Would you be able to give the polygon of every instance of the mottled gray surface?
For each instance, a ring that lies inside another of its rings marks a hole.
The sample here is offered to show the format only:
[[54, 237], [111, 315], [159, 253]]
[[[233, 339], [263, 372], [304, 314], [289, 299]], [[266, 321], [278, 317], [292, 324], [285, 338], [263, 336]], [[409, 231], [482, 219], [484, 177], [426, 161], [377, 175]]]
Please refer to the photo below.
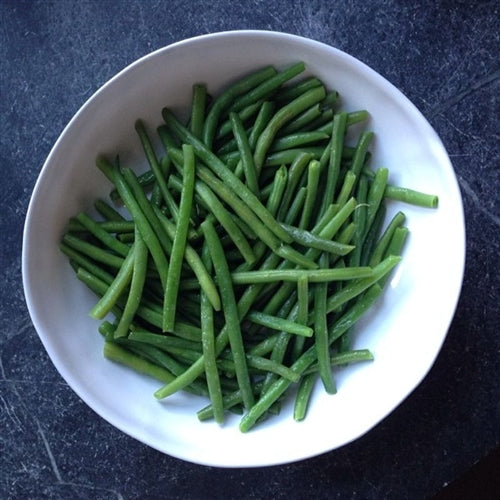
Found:
[[[498, 1], [481, 1], [388, 0], [332, 2], [311, 0], [266, 2], [261, 0], [165, 1], [0, 1], [1, 184], [0, 347], [0, 498], [106, 498], [426, 498], [451, 481], [500, 443], [499, 290], [498, 266], [500, 217], [499, 204], [499, 16]], [[440, 356], [424, 382], [392, 415], [355, 443], [319, 457], [291, 465], [258, 469], [228, 470], [198, 466], [165, 456], [114, 429], [81, 402], [55, 371], [32, 326], [24, 302], [21, 279], [22, 228], [29, 197], [45, 157], [69, 119], [95, 90], [123, 67], [144, 54], [175, 41], [198, 34], [242, 28], [270, 29], [298, 34], [331, 44], [364, 61], [400, 88], [422, 111], [442, 138], [456, 170], [464, 198], [468, 241], [465, 280], [457, 312]]]

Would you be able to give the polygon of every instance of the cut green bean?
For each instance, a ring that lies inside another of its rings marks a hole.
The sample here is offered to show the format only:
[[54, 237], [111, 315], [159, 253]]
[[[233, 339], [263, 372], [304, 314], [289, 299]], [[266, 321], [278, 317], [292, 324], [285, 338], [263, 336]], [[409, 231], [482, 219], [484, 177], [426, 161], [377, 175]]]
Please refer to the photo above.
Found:
[[403, 212], [397, 212], [391, 220], [388, 225], [384, 232], [375, 246], [371, 255], [369, 262], [369, 266], [372, 267], [378, 264], [382, 259], [392, 239], [394, 233], [397, 228], [401, 226], [404, 222], [406, 217]]
[[320, 172], [320, 165], [318, 161], [312, 160], [308, 165], [307, 188], [306, 198], [298, 227], [301, 229], [307, 229], [312, 218], [313, 210], [317, 200], [316, 201], [319, 180]]
[[174, 379], [174, 376], [169, 371], [135, 355], [129, 351], [112, 342], [105, 341], [103, 353], [106, 358], [126, 366], [140, 373], [145, 374], [163, 382], [167, 383]]
[[298, 422], [304, 420], [317, 377], [317, 373], [310, 373], [302, 377], [297, 393], [294, 406], [293, 415], [294, 420]]
[[[326, 306], [327, 304], [327, 284], [323, 282], [315, 285], [314, 290], [314, 333], [316, 353], [319, 369], [319, 374], [326, 392], [333, 395], [336, 391], [336, 385], [333, 378], [330, 367], [330, 358], [328, 337], [327, 318]], [[320, 258], [321, 269], [325, 269], [328, 265], [328, 257], [323, 253]]]
[[132, 277], [134, 262], [134, 247], [132, 247], [124, 261], [122, 266], [113, 281], [99, 301], [93, 306], [89, 313], [94, 319], [103, 319], [111, 310], [116, 303], [118, 299], [124, 292], [126, 288], [129, 284]]
[[135, 237], [133, 249], [133, 268], [131, 282], [128, 297], [114, 334], [114, 338], [123, 337], [127, 335], [129, 327], [133, 320], [136, 312], [140, 304], [146, 276], [148, 257], [148, 251], [140, 232], [136, 227], [135, 233]]
[[252, 311], [247, 314], [246, 319], [256, 324], [272, 329], [306, 337], [311, 337], [313, 334], [313, 329], [298, 323], [282, 318], [262, 313], [258, 311]]
[[256, 196], [260, 196], [257, 174], [247, 135], [240, 119], [237, 113], [231, 112], [229, 116], [234, 136], [237, 142], [238, 148], [240, 152], [241, 160], [246, 181], [248, 187]]
[[135, 124], [135, 128], [139, 136], [144, 152], [154, 176], [160, 192], [174, 219], [177, 219], [177, 207], [168, 189], [166, 179], [155, 152], [152, 144], [148, 136], [144, 125], [141, 120], [137, 120]]
[[[224, 410], [222, 393], [218, 371], [216, 363], [215, 346], [214, 311], [212, 306], [206, 294], [202, 290], [201, 295], [201, 314], [202, 344], [206, 378], [215, 421], [221, 424], [224, 420]], [[212, 271], [212, 265], [208, 246], [204, 244], [202, 252], [202, 259], [207, 270]]]
[[108, 221], [124, 221], [125, 219], [120, 213], [108, 204], [108, 203], [101, 199], [97, 199], [94, 204], [94, 206], [98, 213], [104, 217]]
[[304, 246], [311, 248], [316, 248], [316, 249], [334, 254], [343, 256], [352, 251], [355, 247], [352, 245], [346, 245], [333, 240], [324, 239], [309, 231], [285, 224], [283, 226], [287, 232], [291, 235], [295, 242]]
[[165, 287], [163, 317], [163, 331], [167, 332], [172, 331], [175, 321], [176, 311], [176, 307], [178, 296], [178, 288], [184, 254], [186, 246], [187, 236], [192, 206], [195, 178], [195, 161], [192, 147], [188, 145], [183, 145], [183, 152], [184, 161], [183, 168], [183, 186], [180, 203], [179, 218], [173, 242], [169, 268]]
[[326, 181], [321, 206], [319, 212], [319, 216], [323, 215], [327, 208], [334, 200], [338, 181], [340, 174], [340, 166], [342, 155], [342, 150], [344, 141], [347, 116], [345, 112], [341, 112], [333, 117], [332, 127], [329, 160]]
[[239, 285], [244, 284], [266, 283], [278, 281], [283, 281], [296, 282], [301, 278], [306, 277], [310, 283], [317, 283], [341, 280], [346, 280], [371, 277], [373, 272], [370, 267], [355, 267], [357, 268], [333, 269], [323, 269], [309, 270], [301, 269], [259, 270], [244, 272], [234, 272], [231, 274], [232, 282]]
[[106, 246], [124, 258], [128, 255], [130, 247], [127, 245], [119, 241], [86, 214], [82, 212], [76, 216], [76, 220], [87, 230], [92, 234]]
[[200, 139], [202, 138], [204, 122], [205, 120], [205, 113], [207, 98], [207, 89], [205, 84], [194, 84], [192, 88], [192, 97], [190, 113], [190, 130], [194, 136]]
[[246, 408], [252, 407], [254, 402], [254, 398], [247, 366], [244, 348], [241, 333], [239, 315], [232, 284], [231, 276], [220, 240], [211, 222], [207, 220], [202, 223], [201, 227], [207, 243], [217, 278], [223, 306], [223, 310], [228, 330], [228, 336], [235, 364], [235, 368], [237, 380], [242, 393], [243, 402]]

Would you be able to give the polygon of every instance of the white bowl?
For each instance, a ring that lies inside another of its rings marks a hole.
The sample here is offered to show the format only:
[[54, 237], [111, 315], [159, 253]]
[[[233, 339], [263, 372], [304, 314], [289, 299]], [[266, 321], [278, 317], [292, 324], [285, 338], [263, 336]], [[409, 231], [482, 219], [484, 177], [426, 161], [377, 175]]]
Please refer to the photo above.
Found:
[[[305, 38], [274, 32], [240, 31], [203, 36], [176, 43], [148, 55], [127, 67], [96, 92], [71, 120], [52, 149], [36, 183], [26, 219], [23, 249], [23, 277], [27, 304], [36, 329], [52, 361], [64, 379], [89, 406], [110, 423], [135, 438], [167, 454], [197, 463], [228, 467], [259, 466], [291, 462], [332, 450], [363, 435], [396, 408], [424, 378], [440, 350], [455, 310], [463, 278], [465, 240], [462, 201], [452, 166], [439, 137], [412, 103], [384, 78], [356, 59], [336, 49]], [[376, 134], [372, 166], [388, 166], [392, 183], [439, 195], [439, 209], [432, 210], [389, 203], [388, 217], [398, 209], [404, 210], [411, 233], [403, 258], [383, 298], [358, 326], [355, 347], [372, 349], [376, 361], [341, 369], [337, 374], [338, 394], [328, 396], [318, 385], [306, 420], [298, 424], [291, 416], [292, 400], [285, 404], [279, 416], [270, 419], [244, 435], [238, 429], [238, 416], [230, 416], [224, 426], [197, 420], [196, 411], [206, 403], [182, 392], [159, 403], [152, 394], [161, 384], [102, 358], [102, 338], [97, 332], [98, 323], [87, 314], [96, 299], [76, 278], [58, 245], [69, 216], [90, 208], [96, 197], [108, 195], [110, 185], [93, 163], [98, 153], [121, 156], [122, 164], [145, 164], [133, 124], [139, 116], [152, 128], [162, 123], [161, 110], [165, 105], [177, 112], [188, 109], [193, 82], [206, 82], [212, 94], [233, 79], [268, 63], [281, 67], [300, 60], [306, 62], [308, 72], [318, 76], [331, 88], [339, 91], [344, 110], [368, 109], [372, 117], [369, 126]]]

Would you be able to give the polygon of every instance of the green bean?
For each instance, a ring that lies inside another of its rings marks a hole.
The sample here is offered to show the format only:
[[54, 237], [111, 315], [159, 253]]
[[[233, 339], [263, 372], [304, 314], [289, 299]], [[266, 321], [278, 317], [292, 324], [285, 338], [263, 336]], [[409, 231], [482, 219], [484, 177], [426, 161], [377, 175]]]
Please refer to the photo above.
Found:
[[[178, 121], [171, 112], [164, 108], [163, 113], [164, 120], [171, 129], [185, 141], [193, 146], [196, 155], [214, 172], [222, 179], [229, 189], [231, 189], [269, 228], [275, 235], [286, 243], [290, 243], [290, 239], [281, 228], [278, 223], [260, 201], [227, 167], [224, 163], [191, 134]], [[198, 167], [197, 172], [199, 176], [202, 169]]]
[[373, 139], [374, 134], [370, 131], [363, 131], [360, 136], [358, 142], [356, 146], [352, 163], [351, 168], [352, 173], [356, 176], [358, 180], [366, 159], [369, 145]]
[[[151, 170], [147, 170], [138, 176], [138, 181], [141, 186], [145, 189], [155, 185], [155, 178], [154, 174]], [[111, 191], [109, 195], [111, 200], [115, 202], [122, 201], [119, 194], [115, 187]], [[112, 177], [108, 178], [113, 182]]]
[[194, 84], [192, 88], [192, 97], [190, 113], [190, 130], [194, 136], [200, 139], [202, 138], [204, 122], [205, 120], [205, 113], [207, 97], [207, 89], [205, 84]]
[[[133, 221], [121, 220], [117, 220], [95, 221], [91, 219], [92, 223], [107, 233], [112, 233], [116, 234], [129, 233], [134, 231], [135, 225]], [[68, 232], [91, 232], [75, 218], [71, 218], [66, 228]]]
[[291, 164], [288, 171], [288, 180], [283, 197], [282, 205], [279, 210], [277, 216], [277, 220], [283, 220], [286, 211], [292, 199], [297, 193], [296, 189], [303, 175], [303, 173], [312, 158], [310, 154], [306, 153], [299, 153]]
[[379, 237], [384, 219], [386, 214], [386, 208], [385, 204], [381, 204], [378, 208], [373, 221], [370, 226], [365, 229], [366, 235], [364, 238], [361, 254], [360, 264], [366, 265], [368, 262], [373, 251], [373, 249]]
[[238, 148], [240, 152], [243, 169], [246, 181], [248, 187], [256, 196], [260, 197], [257, 174], [247, 135], [239, 117], [236, 112], [231, 112], [229, 116], [234, 136], [237, 142]]
[[[370, 350], [366, 349], [360, 349], [358, 350], [352, 350], [340, 353], [333, 354], [330, 358], [330, 364], [332, 367], [335, 366], [343, 365], [365, 361], [373, 361], [374, 359], [373, 355]], [[304, 376], [311, 375], [315, 374], [319, 368], [317, 364], [312, 364], [303, 374]], [[378, 294], [378, 291], [374, 292]]]
[[355, 228], [353, 236], [353, 243], [355, 247], [348, 260], [350, 266], [355, 266], [360, 265], [361, 259], [361, 254], [366, 233], [365, 229], [366, 227], [366, 223], [367, 205], [366, 201], [368, 189], [368, 183], [366, 178], [362, 177], [359, 182], [357, 188], [356, 197], [358, 204], [354, 212], [353, 221]]
[[[326, 392], [333, 395], [336, 391], [336, 385], [333, 378], [330, 367], [330, 360], [328, 336], [327, 319], [326, 307], [327, 301], [327, 283], [317, 283], [314, 288], [314, 333], [316, 353], [319, 369], [319, 374]], [[328, 266], [328, 259], [325, 253], [320, 256], [320, 267], [325, 270]]]
[[301, 267], [306, 269], [313, 270], [319, 266], [314, 262], [314, 260], [296, 250], [292, 247], [288, 245], [282, 245], [277, 248], [276, 253], [285, 259]]
[[417, 191], [407, 188], [391, 185], [387, 185], [384, 194], [386, 198], [426, 208], [436, 208], [438, 205], [438, 196]]
[[257, 369], [262, 372], [267, 373], [272, 373], [280, 376], [292, 382], [298, 382], [300, 378], [300, 375], [296, 373], [288, 367], [282, 364], [276, 362], [271, 359], [259, 356], [249, 354], [246, 356], [249, 366]]
[[315, 225], [311, 231], [311, 233], [317, 235], [321, 233], [328, 223], [336, 214], [339, 210], [338, 205], [334, 204], [329, 204], [322, 216], [318, 218], [318, 220]]
[[254, 160], [257, 173], [259, 173], [264, 164], [266, 155], [279, 129], [286, 123], [303, 111], [320, 100], [325, 97], [325, 90], [323, 86], [309, 90], [283, 107], [275, 114], [259, 137], [255, 147]]
[[[331, 131], [331, 123], [333, 119], [335, 114], [332, 106], [331, 107], [324, 109], [322, 105], [319, 105], [320, 111], [319, 115], [305, 125], [303, 129], [305, 131], [319, 131], [324, 132], [323, 128], [325, 127]], [[331, 135], [331, 133], [328, 134]]]
[[254, 345], [247, 350], [248, 354], [260, 356], [264, 356], [270, 353], [274, 347], [279, 336], [279, 332], [268, 336], [267, 336], [257, 344]]
[[307, 276], [301, 276], [297, 281], [297, 301], [298, 307], [297, 318], [297, 322], [300, 324], [307, 325], [308, 316], [309, 300], [309, 281]]
[[202, 348], [201, 343], [180, 338], [169, 335], [152, 333], [147, 331], [137, 330], [130, 331], [128, 338], [132, 341], [140, 342], [151, 345], [163, 350], [168, 351], [172, 348], [186, 349], [200, 353]]
[[[120, 344], [124, 343], [127, 349], [132, 352], [160, 367], [165, 369], [170, 372], [173, 376], [183, 371], [185, 365], [175, 359], [167, 353], [161, 350], [149, 345], [128, 340], [123, 338], [115, 341]], [[185, 388], [186, 392], [199, 396], [208, 396], [208, 391], [205, 383], [201, 380], [194, 381], [190, 386]]]
[[304, 206], [298, 227], [301, 229], [306, 229], [309, 225], [316, 200], [320, 171], [320, 166], [319, 161], [313, 160], [308, 164], [307, 191]]
[[[397, 256], [401, 255], [405, 243], [409, 233], [409, 230], [405, 226], [396, 228], [389, 244], [386, 250], [384, 256], [384, 260], [390, 256]], [[388, 272], [379, 282], [380, 286], [384, 287], [386, 283], [390, 276]]]
[[211, 222], [206, 220], [202, 223], [201, 227], [207, 243], [217, 278], [223, 306], [223, 310], [228, 330], [228, 336], [235, 364], [235, 368], [237, 380], [242, 393], [243, 400], [245, 408], [250, 408], [254, 402], [254, 397], [252, 392], [241, 334], [239, 315], [232, 284], [230, 271], [225, 258], [222, 246], [215, 230]]
[[269, 167], [285, 165], [290, 164], [296, 159], [297, 155], [303, 153], [308, 154], [312, 157], [309, 159], [319, 159], [324, 151], [326, 147], [318, 146], [310, 146], [308, 147], [304, 146], [300, 148], [294, 148], [273, 153], [267, 154], [265, 162], [264, 167]]
[[339, 93], [338, 92], [334, 90], [335, 91], [329, 91], [321, 102], [321, 107], [324, 108], [328, 109], [332, 109], [339, 97]]
[[401, 212], [397, 212], [391, 220], [387, 226], [387, 227], [372, 251], [371, 256], [369, 262], [369, 266], [372, 267], [378, 264], [382, 260], [383, 256], [391, 241], [396, 228], [400, 227], [404, 223], [406, 216]]
[[[202, 291], [201, 296], [201, 315], [202, 337], [202, 344], [204, 359], [205, 371], [210, 398], [213, 409], [214, 417], [217, 423], [222, 423], [224, 419], [224, 411], [222, 394], [217, 366], [216, 364], [215, 347], [214, 314], [214, 310], [206, 294]], [[202, 261], [209, 272], [212, 272], [212, 264], [208, 247], [205, 242], [202, 252]]]
[[114, 333], [114, 338], [126, 336], [130, 325], [140, 304], [145, 281], [148, 258], [148, 251], [140, 232], [136, 227], [135, 233], [135, 237], [133, 249], [133, 268], [131, 282], [128, 297], [118, 324]]
[[370, 278], [374, 271], [369, 267], [355, 267], [342, 269], [315, 269], [317, 270], [292, 269], [259, 270], [243, 272], [234, 272], [231, 274], [232, 282], [238, 285], [244, 284], [267, 283], [278, 281], [296, 282], [301, 278], [306, 277], [310, 283], [317, 283], [341, 280], [355, 280], [359, 278]]
[[178, 296], [178, 286], [183, 262], [193, 198], [195, 177], [195, 161], [192, 147], [184, 144], [183, 149], [184, 164], [183, 175], [183, 186], [180, 203], [179, 218], [173, 242], [170, 262], [165, 289], [163, 316], [163, 331], [172, 331], [174, 326], [176, 311], [176, 307]]
[[273, 114], [274, 110], [274, 102], [270, 101], [264, 101], [255, 120], [254, 124], [251, 131], [249, 135], [249, 143], [252, 150], [254, 150], [258, 138], [267, 125]]
[[327, 172], [327, 176], [320, 209], [319, 212], [319, 216], [323, 215], [329, 205], [333, 202], [340, 173], [340, 164], [342, 156], [342, 152], [345, 133], [347, 115], [345, 112], [341, 112], [333, 117], [330, 147], [329, 163]]
[[317, 103], [312, 106], [301, 113], [287, 124], [278, 132], [278, 136], [289, 134], [302, 130], [307, 130], [310, 123], [311, 123], [322, 115], [321, 107], [319, 103]]
[[367, 210], [367, 220], [366, 222], [367, 228], [371, 227], [377, 211], [383, 198], [385, 190], [387, 184], [388, 174], [388, 168], [381, 168], [376, 171], [375, 176], [370, 186], [367, 197], [367, 201], [368, 205]]
[[166, 178], [158, 160], [155, 152], [147, 133], [144, 125], [141, 120], [137, 120], [135, 124], [135, 128], [141, 142], [144, 152], [154, 176], [157, 185], [160, 193], [174, 219], [177, 220], [178, 216], [178, 208], [168, 189]]
[[257, 311], [250, 311], [245, 318], [256, 324], [272, 329], [306, 337], [311, 337], [313, 333], [313, 329], [300, 324], [280, 317], [270, 315]]
[[[261, 375], [264, 373], [271, 373], [275, 375], [281, 376], [293, 382], [298, 382], [300, 376], [294, 372], [288, 367], [282, 364], [267, 358], [259, 356], [247, 354], [246, 359], [249, 370], [256, 375]], [[217, 359], [218, 368], [233, 377], [235, 373], [235, 368], [234, 361], [230, 353], [225, 353]]]
[[103, 353], [106, 358], [129, 367], [138, 372], [145, 374], [163, 382], [167, 383], [174, 379], [174, 377], [169, 371], [135, 355], [127, 350], [112, 342], [106, 341], [104, 344], [104, 348]]
[[299, 148], [304, 145], [309, 145], [321, 142], [325, 142], [329, 137], [326, 133], [313, 131], [311, 132], [299, 132], [280, 137], [273, 142], [268, 152], [275, 152], [295, 148]]
[[129, 251], [129, 252], [115, 278], [99, 301], [93, 306], [89, 313], [94, 319], [103, 319], [111, 310], [120, 296], [129, 284], [132, 277], [134, 262], [134, 246]]
[[350, 252], [355, 248], [353, 245], [348, 245], [342, 244], [336, 241], [322, 238], [309, 231], [305, 230], [285, 224], [283, 226], [287, 232], [291, 235], [295, 242], [301, 245], [338, 255], [344, 256]]
[[351, 195], [356, 182], [356, 176], [353, 171], [348, 171], [345, 176], [342, 186], [338, 195], [335, 201], [339, 206], [343, 206], [347, 201]]
[[298, 190], [294, 199], [290, 206], [288, 211], [284, 219], [284, 223], [288, 225], [292, 225], [296, 220], [302, 209], [306, 198], [307, 192], [307, 187], [303, 187]]
[[273, 216], [276, 216], [277, 212], [283, 205], [283, 197], [286, 187], [288, 179], [288, 172], [286, 168], [282, 165], [276, 172], [272, 185], [272, 189], [267, 202], [266, 207]]
[[[437, 195], [430, 194], [414, 190], [404, 187], [387, 184], [384, 194], [385, 198], [403, 202], [409, 204], [426, 208], [435, 208], [438, 206], [439, 198]], [[363, 168], [362, 173], [372, 180], [374, 178], [375, 174], [370, 168]]]
[[338, 231], [355, 209], [356, 205], [356, 201], [353, 197], [345, 203], [345, 204], [324, 226], [320, 231], [310, 231], [325, 239], [329, 239], [333, 238]]
[[307, 409], [312, 393], [317, 377], [317, 373], [311, 373], [303, 376], [300, 382], [297, 392], [294, 406], [293, 415], [294, 420], [298, 422], [304, 420], [306, 415]]
[[262, 82], [270, 79], [277, 71], [273, 68], [268, 66], [242, 78], [228, 88], [217, 97], [212, 104], [210, 109], [206, 117], [203, 129], [203, 142], [208, 148], [212, 148], [212, 143], [215, 136], [217, 124], [221, 115], [233, 102], [237, 96], [248, 92], [257, 86]]

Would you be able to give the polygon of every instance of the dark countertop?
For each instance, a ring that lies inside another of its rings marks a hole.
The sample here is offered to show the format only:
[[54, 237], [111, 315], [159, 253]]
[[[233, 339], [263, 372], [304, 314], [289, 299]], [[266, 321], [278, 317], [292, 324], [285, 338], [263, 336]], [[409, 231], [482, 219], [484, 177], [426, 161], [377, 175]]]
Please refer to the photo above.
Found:
[[[429, 498], [500, 445], [499, 236], [500, 232], [498, 118], [500, 21], [498, 1], [433, 1], [407, 2], [391, 0], [332, 2], [310, 0], [265, 2], [260, 0], [168, 1], [37, 1], [1, 0], [0, 7], [1, 182], [0, 187], [1, 260], [0, 271], [0, 498], [365, 498]], [[190, 464], [159, 453], [113, 428], [84, 404], [55, 371], [31, 323], [24, 300], [21, 278], [22, 227], [31, 192], [43, 163], [57, 137], [78, 108], [111, 76], [142, 55], [175, 41], [203, 33], [248, 28], [276, 30], [302, 35], [333, 45], [362, 60], [395, 84], [416, 104], [440, 135], [452, 160], [463, 194], [467, 234], [467, 261], [463, 289], [456, 313], [440, 356], [422, 384], [392, 414], [364, 437], [338, 450], [294, 464], [258, 469], [219, 469]]]

